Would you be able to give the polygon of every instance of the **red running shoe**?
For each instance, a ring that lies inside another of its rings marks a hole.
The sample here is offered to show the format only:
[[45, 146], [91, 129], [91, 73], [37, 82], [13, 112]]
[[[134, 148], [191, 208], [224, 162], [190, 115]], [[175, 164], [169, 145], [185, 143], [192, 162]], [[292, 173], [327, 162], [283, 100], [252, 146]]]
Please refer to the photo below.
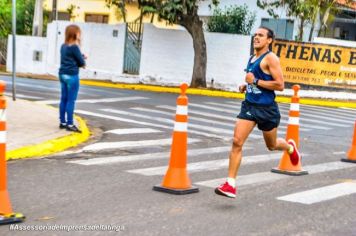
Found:
[[294, 150], [293, 151], [290, 155], [289, 153], [290, 159], [293, 165], [297, 165], [299, 162], [301, 158], [301, 156], [297, 148], [297, 146], [295, 142], [293, 141], [295, 140], [289, 139], [288, 142], [288, 144], [292, 145]]
[[235, 188], [228, 184], [227, 180], [225, 183], [220, 185], [219, 187], [215, 188], [215, 192], [216, 194], [231, 198], [235, 198], [236, 196], [236, 188]]

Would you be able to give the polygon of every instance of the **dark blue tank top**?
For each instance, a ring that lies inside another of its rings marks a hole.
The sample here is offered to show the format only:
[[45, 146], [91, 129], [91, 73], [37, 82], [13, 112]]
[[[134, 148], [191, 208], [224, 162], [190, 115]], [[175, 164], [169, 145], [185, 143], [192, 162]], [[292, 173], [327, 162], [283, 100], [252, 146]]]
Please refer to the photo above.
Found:
[[[248, 84], [247, 87], [246, 91], [245, 100], [246, 100], [251, 103], [261, 105], [270, 105], [274, 103], [275, 96], [276, 96], [274, 91], [263, 88], [252, 84]], [[262, 55], [253, 62], [251, 62], [253, 55], [250, 59], [247, 66], [247, 72], [252, 72], [257, 79], [262, 80], [269, 81], [274, 80], [272, 76], [263, 72], [260, 66], [260, 63], [263, 59], [270, 51], [267, 51], [266, 53]]]

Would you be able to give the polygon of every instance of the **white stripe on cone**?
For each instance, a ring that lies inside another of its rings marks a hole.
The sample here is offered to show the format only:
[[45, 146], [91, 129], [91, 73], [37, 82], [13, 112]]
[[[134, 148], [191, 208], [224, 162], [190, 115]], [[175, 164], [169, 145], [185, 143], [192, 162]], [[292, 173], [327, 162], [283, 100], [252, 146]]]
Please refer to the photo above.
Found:
[[300, 104], [298, 103], [291, 103], [290, 106], [290, 110], [293, 111], [299, 111], [300, 110], [299, 107], [300, 109]]
[[1, 109], [0, 112], [0, 121], [6, 121], [6, 110], [5, 109]]
[[288, 124], [291, 125], [299, 125], [299, 117], [289, 117]]
[[2, 144], [6, 143], [6, 131], [0, 131], [0, 143]]
[[174, 131], [183, 132], [187, 132], [188, 128], [188, 126], [186, 122], [175, 122], [174, 127]]
[[176, 114], [179, 115], [188, 115], [188, 106], [177, 105]]

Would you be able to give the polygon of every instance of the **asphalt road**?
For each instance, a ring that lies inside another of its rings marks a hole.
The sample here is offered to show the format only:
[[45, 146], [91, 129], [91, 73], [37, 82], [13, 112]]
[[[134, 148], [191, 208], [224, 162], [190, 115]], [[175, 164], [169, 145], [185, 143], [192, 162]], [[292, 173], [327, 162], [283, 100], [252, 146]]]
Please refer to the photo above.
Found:
[[[14, 161], [8, 162], [8, 186], [14, 210], [26, 214], [27, 220], [18, 227], [85, 227], [113, 227], [119, 234], [127, 235], [356, 235], [356, 165], [340, 162], [350, 148], [356, 111], [347, 109], [318, 107], [301, 105], [300, 147], [303, 154], [303, 168], [309, 171], [308, 175], [294, 177], [271, 173], [271, 168], [276, 167], [282, 154], [277, 152], [269, 152], [265, 146], [260, 132], [256, 129], [245, 145], [243, 162], [237, 181], [239, 194], [235, 200], [215, 195], [213, 190], [227, 174], [228, 155], [235, 118], [240, 108], [241, 100], [198, 96], [189, 96], [189, 137], [188, 170], [193, 185], [199, 187], [199, 193], [179, 196], [153, 191], [152, 187], [161, 182], [168, 164], [177, 94], [170, 94], [81, 86], [75, 113], [86, 119], [95, 136], [87, 143], [66, 152], [45, 158]], [[17, 79], [17, 97], [58, 107], [59, 85], [57, 81]], [[279, 104], [282, 115], [280, 136], [284, 138], [288, 119], [289, 104]], [[68, 235], [67, 231], [40, 231], [30, 230], [25, 235]], [[91, 231], [72, 231], [68, 234], [103, 235], [110, 233], [102, 228]], [[0, 235], [24, 235], [20, 228], [11, 232], [9, 226], [0, 226]], [[10, 81], [10, 77], [0, 77], [3, 80]]]

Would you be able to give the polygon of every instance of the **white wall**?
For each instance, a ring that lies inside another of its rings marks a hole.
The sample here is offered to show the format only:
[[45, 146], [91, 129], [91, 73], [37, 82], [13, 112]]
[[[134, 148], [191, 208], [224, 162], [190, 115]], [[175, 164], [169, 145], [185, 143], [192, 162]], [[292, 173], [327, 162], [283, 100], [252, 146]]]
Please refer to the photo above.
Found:
[[[125, 39], [125, 24], [113, 25], [90, 23], [75, 23], [82, 29], [82, 52], [88, 56], [86, 69], [81, 69], [80, 74], [81, 78], [104, 79], [111, 79], [121, 75], [123, 70], [124, 49]], [[61, 21], [49, 23], [47, 30], [47, 38], [27, 36], [17, 36], [17, 53], [16, 51], [17, 58], [16, 71], [22, 73], [49, 74], [57, 76], [60, 63], [60, 47], [64, 42], [65, 28], [72, 22]], [[11, 38], [9, 38], [7, 61], [7, 71], [12, 71], [12, 49]], [[33, 61], [33, 50], [38, 50], [43, 51], [42, 63]], [[118, 31], [118, 37], [113, 37], [113, 29]]]
[[[38, 37], [27, 36], [23, 36], [17, 35], [16, 38], [16, 72], [29, 73], [46, 74], [46, 69], [47, 47], [47, 42], [46, 38]], [[8, 39], [7, 52], [7, 61], [6, 70], [11, 72], [13, 67], [12, 62], [12, 35], [9, 35]], [[42, 52], [42, 61], [34, 61], [34, 51], [38, 51]]]
[[[82, 69], [80, 74], [82, 78], [105, 79], [111, 79], [113, 76], [122, 74], [123, 67], [125, 36], [125, 24], [112, 25], [92, 23], [75, 23], [81, 28], [82, 34], [82, 44], [81, 51], [88, 56], [86, 69]], [[65, 29], [72, 22], [62, 21], [58, 21], [48, 25], [47, 36], [49, 42], [48, 52], [50, 53], [47, 61], [48, 73], [53, 75], [57, 75], [60, 61], [60, 46], [64, 43]], [[113, 38], [113, 31], [118, 30], [118, 36]]]
[[334, 45], [349, 47], [351, 47], [356, 48], [356, 41], [343, 40], [328, 38], [319, 37], [315, 37], [313, 40], [313, 42], [325, 44]]
[[[178, 85], [183, 82], [190, 82], [192, 77], [194, 53], [192, 39], [190, 35], [184, 30], [169, 30], [156, 28], [150, 24], [145, 24], [144, 29], [140, 71], [141, 81], [154, 84]], [[229, 90], [236, 90], [238, 84], [244, 83], [244, 71], [249, 57], [250, 47], [250, 36], [245, 36], [228, 34], [212, 33], [205, 33], [205, 40], [206, 38], [208, 60], [207, 65], [207, 75], [206, 75], [208, 86], [210, 85], [211, 79], [214, 79], [214, 87]]]

